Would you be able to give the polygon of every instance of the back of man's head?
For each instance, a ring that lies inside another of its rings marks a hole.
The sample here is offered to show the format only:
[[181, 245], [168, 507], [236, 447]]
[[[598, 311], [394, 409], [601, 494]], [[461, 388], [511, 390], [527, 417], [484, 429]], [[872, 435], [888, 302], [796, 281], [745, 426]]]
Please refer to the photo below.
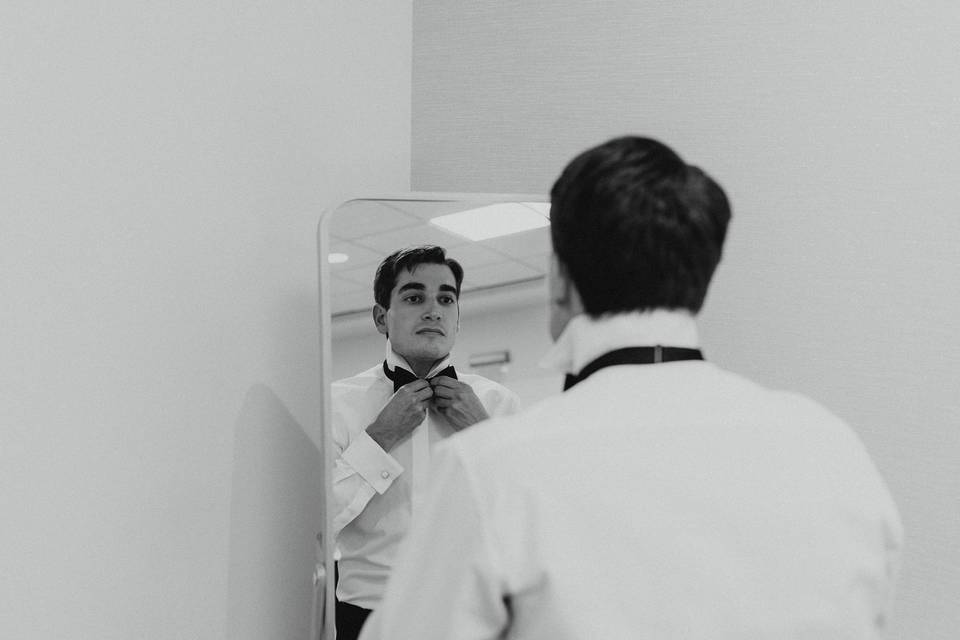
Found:
[[710, 280], [720, 259], [731, 209], [722, 188], [699, 168], [686, 164], [672, 149], [650, 138], [629, 136], [617, 138], [581, 153], [568, 164], [551, 190], [551, 232], [555, 255], [575, 286], [587, 313], [595, 317], [606, 313], [656, 309], [684, 309], [697, 313], [702, 306]]
[[404, 270], [412, 272], [421, 264], [439, 264], [448, 266], [454, 277], [457, 296], [459, 296], [464, 274], [463, 268], [456, 260], [447, 257], [445, 249], [438, 246], [426, 245], [408, 247], [395, 251], [384, 259], [379, 265], [374, 278], [374, 294], [375, 302], [386, 309], [390, 308], [390, 300], [391, 294], [396, 284], [398, 275]]

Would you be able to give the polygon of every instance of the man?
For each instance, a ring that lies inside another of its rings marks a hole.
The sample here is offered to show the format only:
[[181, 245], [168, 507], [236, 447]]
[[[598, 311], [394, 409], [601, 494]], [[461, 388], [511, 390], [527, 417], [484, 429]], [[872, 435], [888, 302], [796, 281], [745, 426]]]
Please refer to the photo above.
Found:
[[334, 474], [334, 530], [339, 551], [336, 623], [339, 640], [355, 639], [368, 613], [378, 605], [399, 543], [413, 520], [420, 518], [420, 500], [426, 489], [431, 444], [490, 417], [514, 413], [520, 404], [514, 394], [502, 386], [480, 376], [454, 371], [449, 359], [459, 328], [459, 296], [464, 270], [438, 246], [424, 246], [395, 251], [380, 264], [375, 277], [373, 319], [378, 332], [387, 338], [385, 360], [355, 376], [332, 384], [334, 440], [338, 451]]
[[903, 532], [895, 505], [859, 440], [842, 421], [814, 402], [796, 394], [768, 390], [702, 359], [695, 320], [720, 257], [730, 213], [725, 194], [713, 180], [655, 140], [625, 136], [584, 152], [567, 166], [553, 187], [551, 223], [554, 259], [551, 287], [551, 332], [556, 342], [547, 360], [569, 374], [566, 391], [519, 414], [447, 440], [434, 452], [433, 488], [425, 507], [426, 516], [412, 528], [383, 603], [362, 639], [521, 639], [878, 638], [883, 628]]

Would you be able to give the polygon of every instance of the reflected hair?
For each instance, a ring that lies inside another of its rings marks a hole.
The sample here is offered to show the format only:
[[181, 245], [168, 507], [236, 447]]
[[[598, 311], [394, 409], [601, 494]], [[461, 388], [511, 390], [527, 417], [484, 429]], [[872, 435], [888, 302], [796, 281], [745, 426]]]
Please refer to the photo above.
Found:
[[374, 280], [374, 294], [375, 302], [385, 308], [389, 308], [391, 294], [396, 284], [398, 275], [404, 270], [412, 272], [421, 264], [437, 264], [449, 266], [455, 279], [457, 297], [459, 298], [464, 272], [460, 264], [455, 260], [446, 256], [446, 252], [444, 248], [432, 245], [423, 245], [404, 248], [396, 251], [385, 258], [378, 267]]
[[715, 268], [719, 263], [731, 213], [728, 200], [722, 188], [702, 170], [683, 161], [672, 149], [653, 139], [634, 136], [619, 137], [581, 153], [568, 164], [551, 189], [551, 237], [556, 256], [577, 289], [586, 311], [592, 317], [610, 313], [659, 309], [684, 309], [696, 313], [701, 309]]

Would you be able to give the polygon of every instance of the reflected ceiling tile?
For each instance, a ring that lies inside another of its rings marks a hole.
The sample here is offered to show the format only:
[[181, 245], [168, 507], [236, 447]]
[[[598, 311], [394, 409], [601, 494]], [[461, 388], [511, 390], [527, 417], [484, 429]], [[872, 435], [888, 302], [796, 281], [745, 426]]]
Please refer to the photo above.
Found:
[[528, 280], [544, 276], [544, 272], [523, 264], [511, 261], [507, 261], [492, 265], [473, 269], [465, 274], [464, 285], [465, 290], [480, 287], [489, 287], [514, 282]]
[[387, 230], [420, 224], [420, 219], [404, 213], [384, 203], [360, 200], [348, 203], [338, 208], [330, 223], [330, 234], [332, 238], [341, 239], [353, 239]]
[[506, 260], [505, 256], [497, 252], [487, 248], [478, 243], [468, 243], [454, 247], [448, 252], [448, 256], [456, 260], [467, 270], [473, 268], [497, 263]]
[[514, 257], [522, 257], [549, 254], [552, 250], [549, 228], [542, 228], [494, 238], [482, 241], [481, 244], [492, 249]]
[[425, 221], [438, 216], [457, 212], [477, 206], [477, 204], [463, 201], [411, 201], [407, 202], [392, 202], [394, 206], [405, 213]]
[[331, 271], [338, 272], [373, 263], [378, 264], [385, 256], [378, 252], [369, 249], [353, 242], [338, 240], [330, 243], [330, 253], [341, 253], [346, 255], [350, 258], [345, 262], [335, 264], [331, 264]]
[[[364, 293], [360, 292], [338, 296], [332, 300], [332, 314], [339, 314], [362, 311], [367, 312], [372, 308], [374, 304], [372, 291]], [[371, 320], [371, 330], [373, 330], [373, 324]]]
[[550, 253], [525, 257], [519, 261], [544, 273], [549, 272], [550, 264]]
[[381, 252], [385, 256], [400, 248], [417, 245], [438, 245], [448, 249], [466, 243], [465, 239], [447, 233], [435, 227], [423, 225], [417, 225], [416, 227], [402, 228], [357, 239], [356, 242], [368, 248]]
[[[342, 278], [337, 275], [331, 275], [331, 281], [332, 285], [331, 290], [331, 297], [335, 298], [343, 295], [347, 295], [359, 293], [367, 293], [366, 288], [359, 283], [351, 280]], [[372, 283], [369, 288], [372, 291]], [[368, 294], [372, 297], [372, 293]]]
[[341, 271], [336, 274], [338, 277], [355, 284], [357, 286], [361, 286], [370, 292], [369, 295], [372, 296], [374, 278], [378, 267], [380, 263], [372, 263], [364, 266]]
[[513, 234], [528, 230], [543, 228], [549, 226], [549, 219], [532, 208], [522, 203], [514, 202], [497, 202], [451, 214], [433, 218], [428, 222], [448, 231], [476, 241]]

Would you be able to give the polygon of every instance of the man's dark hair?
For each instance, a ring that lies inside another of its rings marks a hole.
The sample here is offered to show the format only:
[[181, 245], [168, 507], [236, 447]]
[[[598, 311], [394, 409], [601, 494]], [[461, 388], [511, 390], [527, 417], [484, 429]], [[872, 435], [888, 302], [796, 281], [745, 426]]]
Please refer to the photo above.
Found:
[[660, 308], [700, 311], [713, 273], [719, 262], [730, 216], [730, 205], [721, 187], [697, 167], [686, 164], [672, 149], [653, 139], [629, 136], [614, 139], [581, 153], [568, 164], [551, 190], [551, 233], [554, 250], [581, 297], [586, 312], [594, 317], [609, 313]]
[[405, 248], [395, 251], [384, 259], [377, 269], [374, 281], [374, 295], [376, 303], [388, 309], [390, 305], [390, 297], [397, 280], [398, 275], [404, 270], [412, 272], [418, 265], [428, 263], [446, 265], [451, 269], [455, 280], [457, 297], [459, 297], [464, 273], [460, 264], [452, 258], [447, 258], [445, 250], [438, 246], [425, 245]]

